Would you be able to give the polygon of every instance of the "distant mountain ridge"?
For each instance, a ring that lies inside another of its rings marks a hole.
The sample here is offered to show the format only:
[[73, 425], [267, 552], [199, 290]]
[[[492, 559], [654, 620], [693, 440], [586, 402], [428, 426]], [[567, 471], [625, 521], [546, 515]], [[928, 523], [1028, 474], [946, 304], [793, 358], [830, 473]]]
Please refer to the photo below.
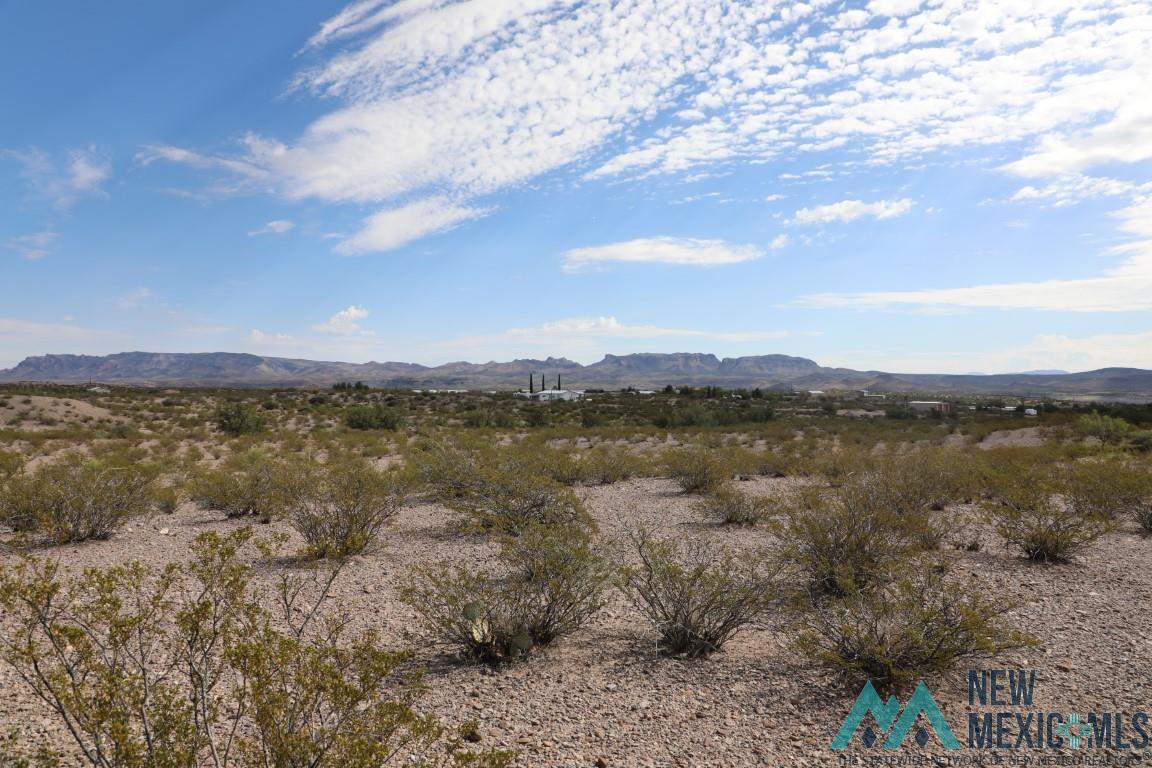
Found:
[[824, 367], [807, 358], [776, 354], [722, 359], [707, 353], [642, 353], [605, 356], [601, 361], [585, 366], [565, 358], [529, 359], [487, 363], [455, 362], [433, 367], [403, 362], [351, 363], [270, 357], [244, 353], [168, 353], [130, 352], [101, 356], [56, 354], [28, 357], [14, 368], [0, 371], [0, 382], [37, 381], [64, 383], [98, 382], [116, 384], [202, 386], [325, 386], [341, 381], [362, 381], [371, 386], [511, 389], [527, 386], [529, 374], [545, 374], [550, 385], [558, 373], [564, 385], [581, 388], [660, 387], [667, 385], [707, 385], [775, 389], [867, 389], [892, 392], [968, 393], [1091, 396], [1106, 399], [1152, 399], [1152, 371], [1134, 368], [1110, 368], [1078, 373], [1039, 371], [1011, 374], [906, 374]]

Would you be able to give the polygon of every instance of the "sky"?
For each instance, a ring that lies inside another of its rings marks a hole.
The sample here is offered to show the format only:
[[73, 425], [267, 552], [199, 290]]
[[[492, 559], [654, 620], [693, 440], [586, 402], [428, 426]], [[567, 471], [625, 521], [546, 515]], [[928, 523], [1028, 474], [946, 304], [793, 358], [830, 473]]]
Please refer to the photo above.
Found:
[[228, 351], [325, 360], [439, 363], [564, 356], [583, 363], [630, 352], [710, 352], [722, 357], [779, 353], [809, 357], [824, 365], [903, 372], [1000, 372], [1152, 365], [1152, 5], [1146, 0], [399, 0], [203, 0], [199, 2], [0, 0], [0, 369], [37, 354]]

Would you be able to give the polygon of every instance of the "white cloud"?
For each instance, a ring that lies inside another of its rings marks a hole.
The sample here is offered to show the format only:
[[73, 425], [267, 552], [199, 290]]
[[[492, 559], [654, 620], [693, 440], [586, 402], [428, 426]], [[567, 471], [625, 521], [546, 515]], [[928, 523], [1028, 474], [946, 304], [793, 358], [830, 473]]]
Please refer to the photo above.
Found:
[[339, 243], [336, 248], [339, 253], [350, 255], [394, 250], [427, 235], [451, 229], [466, 221], [483, 216], [487, 212], [481, 209], [458, 206], [441, 197], [433, 197], [396, 208], [383, 210], [366, 219], [362, 230]]
[[259, 329], [251, 329], [249, 336], [249, 341], [258, 345], [276, 345], [293, 343], [295, 340], [291, 335], [278, 333], [267, 333]]
[[0, 367], [14, 365], [29, 354], [66, 353], [76, 352], [81, 345], [87, 351], [101, 346], [100, 353], [115, 351], [114, 347], [124, 343], [124, 338], [112, 333], [83, 327], [70, 322], [60, 323], [47, 323], [0, 317]]
[[911, 14], [920, 9], [921, 4], [921, 0], [870, 0], [867, 7], [868, 11], [874, 15], [885, 16], [906, 16]]
[[848, 308], [870, 310], [913, 308], [932, 311], [967, 309], [1025, 309], [1070, 312], [1127, 312], [1152, 310], [1152, 196], [1139, 201], [1115, 214], [1122, 231], [1139, 239], [1111, 249], [1112, 254], [1126, 257], [1121, 263], [1098, 276], [1072, 279], [975, 285], [970, 287], [852, 293], [827, 293], [804, 296], [798, 300], [797, 305], [810, 308]]
[[368, 317], [369, 313], [367, 309], [356, 305], [352, 305], [338, 312], [326, 322], [312, 326], [312, 330], [317, 332], [342, 335], [373, 335], [374, 331], [362, 329], [360, 322]]
[[628, 241], [600, 246], [571, 249], [563, 255], [563, 270], [571, 272], [610, 262], [635, 263], [654, 263], [695, 266], [714, 266], [746, 262], [760, 258], [765, 254], [761, 249], [751, 245], [733, 245], [720, 240], [706, 240], [686, 238], [656, 237]]
[[104, 195], [103, 185], [111, 175], [111, 163], [104, 152], [94, 147], [70, 150], [63, 156], [53, 156], [39, 149], [16, 152], [12, 151], [4, 153], [21, 164], [23, 176], [37, 196], [49, 200], [59, 209], [65, 210], [71, 208], [80, 198]]
[[[357, 0], [325, 22], [308, 43], [319, 64], [300, 73], [297, 84], [337, 104], [292, 140], [248, 135], [233, 158], [162, 146], [142, 152], [142, 163], [160, 159], [234, 173], [241, 184], [277, 190], [286, 197], [395, 207], [411, 199], [445, 197], [458, 212], [448, 226], [488, 212], [476, 200], [561, 170], [585, 178], [641, 178], [659, 173], [689, 178], [733, 164], [761, 163], [836, 150], [856, 161], [904, 166], [947, 152], [1037, 142], [1035, 151], [1009, 169], [1031, 177], [1150, 155], [1146, 85], [1152, 77], [1152, 32], [1145, 4], [1128, 0], [938, 0], [871, 0], [868, 4], [703, 0], [499, 0], [465, 3], [442, 0]], [[347, 251], [403, 241], [369, 234], [344, 246]], [[410, 240], [439, 229], [408, 225]]]
[[790, 237], [786, 234], [780, 234], [772, 240], [769, 246], [772, 250], [777, 250], [785, 248], [791, 243]]
[[509, 359], [526, 355], [556, 355], [591, 363], [606, 353], [625, 353], [635, 351], [683, 351], [684, 345], [692, 343], [707, 344], [716, 342], [732, 344], [752, 344], [821, 335], [816, 331], [762, 330], [740, 331], [710, 331], [669, 327], [655, 325], [622, 323], [614, 316], [579, 316], [548, 322], [538, 326], [509, 329], [497, 334], [467, 336], [431, 344], [443, 354], [462, 355], [475, 359]]
[[1004, 166], [1004, 170], [1016, 175], [1035, 178], [1074, 174], [1101, 165], [1134, 163], [1152, 159], [1152, 108], [1147, 103], [1147, 98], [1120, 105], [1111, 120], [1078, 135], [1070, 136], [1055, 134], [1043, 137], [1034, 153]]
[[1111, 367], [1132, 367], [1152, 369], [1152, 330], [1127, 334], [1104, 334], [1088, 336], [1071, 336], [1063, 334], [1042, 334], [1022, 342], [999, 347], [984, 347], [976, 351], [967, 350], [951, 352], [936, 350], [917, 355], [909, 355], [906, 350], [860, 349], [837, 357], [831, 364], [859, 369], [876, 368], [891, 372], [912, 373], [966, 373], [976, 370], [987, 373], [1004, 373], [1045, 369], [1056, 369], [1076, 372]]
[[912, 200], [906, 198], [895, 200], [883, 200], [870, 203], [859, 200], [847, 200], [835, 203], [797, 210], [790, 223], [803, 226], [821, 225], [836, 222], [851, 222], [863, 217], [869, 217], [880, 220], [890, 219], [903, 215], [911, 210], [915, 204]]
[[628, 325], [620, 323], [615, 316], [584, 316], [553, 321], [537, 327], [510, 329], [502, 335], [509, 338], [537, 341], [548, 339], [580, 338], [585, 337], [633, 339], [652, 339], [668, 337], [683, 338], [705, 338], [723, 341], [744, 341], [749, 342], [779, 339], [797, 335], [793, 332], [781, 331], [717, 332], [672, 328], [649, 325]]
[[248, 236], [252, 237], [270, 234], [284, 234], [295, 228], [295, 224], [291, 221], [282, 219], [270, 221], [260, 228], [248, 232]]
[[1139, 184], [1131, 181], [1111, 178], [1085, 176], [1078, 174], [1060, 175], [1041, 187], [1030, 185], [1021, 188], [1015, 192], [1011, 198], [1012, 202], [1033, 202], [1058, 207], [1065, 207], [1090, 199], [1102, 197], [1128, 196], [1152, 190], [1152, 183]]
[[58, 238], [58, 233], [51, 231], [43, 231], [36, 233], [15, 237], [7, 240], [7, 247], [15, 251], [25, 258], [31, 260], [37, 260], [49, 255], [52, 246]]

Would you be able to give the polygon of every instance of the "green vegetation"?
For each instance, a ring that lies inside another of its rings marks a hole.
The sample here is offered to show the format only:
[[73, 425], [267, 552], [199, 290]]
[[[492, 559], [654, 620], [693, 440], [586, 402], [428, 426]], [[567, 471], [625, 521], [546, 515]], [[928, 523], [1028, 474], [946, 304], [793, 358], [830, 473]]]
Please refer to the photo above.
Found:
[[353, 456], [331, 457], [326, 465], [311, 463], [299, 468], [291, 479], [288, 521], [307, 543], [302, 555], [309, 558], [344, 558], [364, 552], [376, 539], [382, 529], [400, 510], [406, 498], [406, 482], [398, 473], [384, 473], [376, 469], [364, 458]]
[[217, 410], [214, 417], [217, 428], [224, 433], [232, 436], [259, 432], [265, 428], [265, 419], [251, 403], [235, 401], [222, 404]]
[[731, 479], [731, 471], [716, 455], [713, 451], [703, 448], [681, 448], [665, 452], [665, 470], [668, 476], [676, 482], [685, 493], [704, 493], [716, 490], [724, 483]]
[[[332, 606], [355, 597], [331, 590], [343, 568], [386, 565], [429, 644], [470, 659], [499, 663], [525, 659], [580, 632], [579, 653], [616, 653], [618, 644], [599, 642], [596, 616], [644, 620], [645, 634], [631, 633], [640, 651], [701, 658], [722, 651], [733, 637], [765, 627], [790, 633], [810, 664], [892, 688], [1028, 642], [1012, 625], [1014, 602], [974, 585], [992, 563], [1021, 569], [1016, 555], [1051, 563], [1074, 559], [1097, 541], [1145, 547], [1152, 532], [1152, 464], [1140, 441], [1152, 425], [1152, 407], [1036, 403], [1041, 414], [1026, 421], [1015, 400], [977, 399], [948, 418], [928, 418], [905, 407], [904, 400], [673, 387], [661, 393], [594, 392], [583, 402], [537, 403], [503, 393], [389, 391], [352, 382], [324, 390], [115, 390], [103, 394], [70, 387], [0, 387], [11, 406], [0, 429], [0, 540], [16, 551], [86, 540], [207, 526], [231, 531], [198, 539], [192, 560], [163, 571], [130, 564], [77, 577], [34, 557], [0, 574], [0, 621], [13, 628], [3, 657], [72, 724], [95, 765], [192, 765], [220, 747], [220, 735], [236, 727], [233, 750], [215, 765], [260, 765], [389, 764], [363, 734], [375, 728], [414, 765], [499, 765], [505, 757], [445, 752], [457, 739], [425, 713], [413, 655], [346, 628]], [[389, 559], [415, 534], [442, 552], [408, 570]], [[289, 557], [236, 528], [256, 520], [269, 524], [269, 540], [294, 542]], [[133, 631], [148, 644], [145, 656], [106, 657], [93, 649], [119, 647]], [[39, 397], [77, 399], [86, 408], [45, 410]], [[997, 446], [1026, 424], [1029, 444]], [[836, 415], [885, 408], [900, 418]], [[607, 534], [651, 525], [622, 543]], [[103, 556], [113, 544], [94, 543], [78, 550]], [[963, 578], [953, 562], [981, 565]], [[71, 674], [87, 674], [90, 686], [74, 686]], [[601, 488], [641, 477], [628, 488]], [[52, 552], [67, 563], [72, 548]]]
[[105, 459], [89, 459], [77, 453], [70, 453], [54, 463], [43, 465], [34, 471], [18, 474], [8, 480], [0, 497], [0, 521], [17, 531], [41, 533], [55, 544], [107, 539], [128, 519], [143, 514], [150, 506], [154, 475], [142, 467], [130, 464], [117, 464]]
[[512, 756], [500, 753], [468, 754], [450, 741], [450, 755], [435, 750], [446, 734], [434, 718], [413, 709], [423, 692], [418, 679], [404, 670], [411, 654], [382, 649], [372, 632], [349, 636], [342, 621], [321, 614], [320, 607], [340, 569], [285, 576], [272, 595], [261, 594], [239, 552], [252, 540], [248, 528], [223, 536], [206, 532], [194, 542], [191, 560], [156, 573], [138, 563], [88, 571], [80, 577], [66, 577], [52, 560], [29, 559], [0, 575], [0, 606], [12, 623], [0, 639], [0, 654], [38, 698], [46, 702], [66, 727], [86, 764], [103, 768], [158, 766], [321, 766], [442, 765], [503, 766]]
[[828, 489], [810, 488], [785, 509], [783, 517], [776, 527], [781, 544], [779, 554], [786, 566], [797, 574], [798, 580], [813, 597], [850, 595], [887, 581], [898, 562], [914, 553], [917, 534], [916, 522], [907, 520], [889, 505], [887, 491], [878, 477], [869, 476], [844, 485]]
[[901, 686], [930, 675], [950, 670], [961, 661], [985, 657], [1033, 643], [1031, 637], [1010, 627], [1006, 617], [1016, 607], [1012, 602], [985, 596], [946, 577], [943, 568], [923, 564], [920, 569], [910, 564], [905, 572], [890, 583], [851, 594], [839, 600], [817, 603], [800, 615], [797, 645], [802, 652], [857, 681], [869, 679], [882, 690]]
[[403, 426], [405, 420], [401, 412], [376, 403], [371, 405], [358, 405], [348, 408], [344, 417], [345, 424], [351, 429], [364, 430], [396, 430]]
[[585, 529], [536, 527], [525, 531], [520, 537], [506, 541], [500, 560], [505, 569], [501, 574], [478, 572], [444, 563], [418, 568], [402, 593], [402, 599], [416, 610], [429, 637], [478, 660], [501, 662], [525, 657], [536, 647], [546, 645], [581, 628], [602, 606], [611, 571]]
[[738, 525], [756, 525], [768, 515], [772, 507], [772, 500], [762, 496], [755, 496], [743, 492], [730, 483], [714, 490], [700, 502], [699, 507], [703, 516], [707, 519], [712, 519], [722, 523]]
[[985, 505], [985, 517], [1009, 547], [1017, 549], [1028, 559], [1046, 562], [1066, 562], [1117, 525], [1108, 509], [1092, 502], [1098, 491], [1076, 484], [1077, 475], [1060, 467], [1038, 466], [1016, 473], [998, 475], [994, 482], [993, 499]]
[[718, 651], [735, 635], [750, 624], [764, 617], [778, 601], [779, 591], [774, 572], [766, 569], [763, 559], [750, 552], [736, 554], [719, 550], [700, 541], [679, 545], [671, 541], [654, 538], [650, 532], [640, 531], [632, 536], [639, 565], [624, 568], [619, 581], [622, 588], [659, 634], [658, 647], [662, 653], [692, 657], [706, 657]]

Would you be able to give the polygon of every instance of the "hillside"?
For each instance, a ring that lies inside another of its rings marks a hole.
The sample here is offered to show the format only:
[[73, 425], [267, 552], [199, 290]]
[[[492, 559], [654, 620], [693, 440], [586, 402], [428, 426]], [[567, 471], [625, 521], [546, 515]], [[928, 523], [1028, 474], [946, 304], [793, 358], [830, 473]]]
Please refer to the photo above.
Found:
[[14, 368], [0, 371], [0, 382], [39, 381], [65, 383], [96, 382], [147, 385], [218, 386], [325, 386], [340, 381], [362, 381], [372, 386], [480, 388], [513, 389], [527, 386], [529, 374], [544, 375], [550, 386], [559, 374], [563, 385], [581, 388], [661, 387], [665, 385], [707, 385], [785, 389], [868, 389], [899, 392], [1018, 394], [1089, 397], [1124, 400], [1152, 400], [1152, 371], [1133, 368], [1111, 368], [1075, 373], [1041, 371], [993, 375], [904, 374], [825, 367], [807, 358], [782, 355], [767, 355], [720, 359], [711, 354], [696, 353], [607, 355], [601, 361], [585, 366], [564, 358], [530, 359], [488, 363], [454, 362], [434, 367], [402, 362], [351, 363], [280, 358], [238, 353], [163, 353], [131, 352], [100, 356], [58, 354], [29, 357]]

